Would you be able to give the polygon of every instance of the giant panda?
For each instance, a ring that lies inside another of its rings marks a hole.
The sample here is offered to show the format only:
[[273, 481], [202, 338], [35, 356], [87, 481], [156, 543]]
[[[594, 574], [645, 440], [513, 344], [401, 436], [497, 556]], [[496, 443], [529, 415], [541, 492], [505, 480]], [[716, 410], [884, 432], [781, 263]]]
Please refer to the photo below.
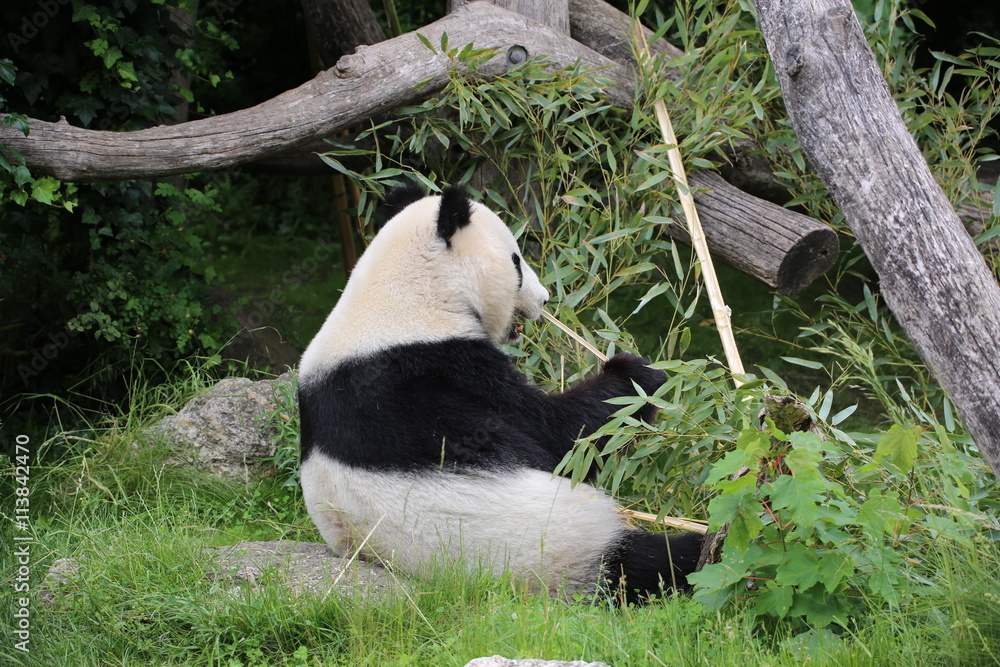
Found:
[[[651, 394], [666, 377], [636, 356], [621, 353], [606, 362], [602, 372], [559, 394], [547, 394], [527, 381], [498, 346], [519, 339], [518, 318], [538, 318], [549, 295], [524, 260], [513, 235], [499, 217], [456, 186], [438, 196], [427, 196], [415, 183], [391, 191], [384, 204], [387, 222], [360, 258], [337, 304], [301, 358], [299, 371], [301, 428], [301, 484], [309, 515], [335, 553], [381, 560], [411, 574], [429, 573], [437, 563], [509, 573], [520, 586], [565, 595], [606, 591], [619, 601], [640, 601], [667, 589], [683, 590], [700, 554], [701, 535], [664, 536], [631, 528], [606, 493], [584, 482], [575, 486], [552, 472], [577, 439], [598, 429], [616, 408], [605, 399], [636, 394], [634, 383]], [[646, 404], [636, 415], [650, 421], [654, 408]]]

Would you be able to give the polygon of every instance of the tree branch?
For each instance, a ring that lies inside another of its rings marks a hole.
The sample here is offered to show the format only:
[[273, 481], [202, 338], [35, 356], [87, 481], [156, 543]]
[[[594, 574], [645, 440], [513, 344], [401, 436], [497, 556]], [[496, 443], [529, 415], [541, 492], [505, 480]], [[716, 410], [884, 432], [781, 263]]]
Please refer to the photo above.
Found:
[[[505, 54], [510, 45], [519, 44], [532, 56], [544, 54], [556, 64], [569, 65], [579, 60], [587, 67], [598, 68], [613, 81], [631, 81], [630, 71], [552, 29], [485, 2], [474, 2], [420, 30], [358, 50], [305, 84], [249, 109], [196, 121], [129, 132], [103, 132], [74, 127], [63, 121], [55, 123], [32, 119], [28, 138], [13, 128], [0, 124], [0, 144], [19, 150], [33, 173], [52, 175], [64, 181], [84, 182], [157, 177], [194, 172], [225, 169], [321, 138], [373, 116], [422, 99], [444, 87], [450, 69], [459, 66], [440, 53], [434, 55], [419, 41], [418, 32], [436, 46], [447, 31], [450, 45], [473, 43], [479, 48], [497, 48], [497, 54], [481, 70], [486, 75], [498, 75], [506, 70]], [[631, 103], [630, 86], [613, 86], [606, 92], [613, 103], [625, 107]]]

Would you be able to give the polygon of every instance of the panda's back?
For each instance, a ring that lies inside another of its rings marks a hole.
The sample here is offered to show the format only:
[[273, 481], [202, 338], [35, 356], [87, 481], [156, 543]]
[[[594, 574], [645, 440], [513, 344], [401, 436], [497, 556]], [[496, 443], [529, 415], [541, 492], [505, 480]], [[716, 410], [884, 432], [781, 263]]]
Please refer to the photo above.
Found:
[[424, 472], [445, 468], [495, 471], [526, 467], [551, 473], [559, 461], [544, 444], [548, 416], [540, 405], [545, 396], [512, 367], [508, 356], [484, 339], [453, 339], [445, 341], [400, 345], [365, 357], [348, 360], [302, 379], [300, 390], [300, 409], [302, 413], [302, 457], [305, 462], [316, 452], [346, 465], [371, 471]]
[[307, 379], [300, 387], [303, 455], [301, 474], [306, 503], [325, 540], [340, 553], [387, 558], [408, 572], [423, 572], [439, 558], [494, 572], [532, 573], [525, 582], [532, 587], [583, 591], [594, 586], [609, 545], [616, 544], [625, 527], [613, 501], [601, 490], [551, 475], [558, 459], [541, 444], [548, 431], [541, 403], [545, 396], [513, 368], [507, 356], [486, 340], [457, 339], [435, 343], [404, 345], [348, 362]]

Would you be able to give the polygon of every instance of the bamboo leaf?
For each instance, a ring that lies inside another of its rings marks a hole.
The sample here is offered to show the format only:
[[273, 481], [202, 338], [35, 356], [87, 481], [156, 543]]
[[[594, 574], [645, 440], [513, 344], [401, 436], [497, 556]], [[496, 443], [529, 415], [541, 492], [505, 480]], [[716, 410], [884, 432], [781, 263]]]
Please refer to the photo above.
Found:
[[420, 42], [433, 53], [435, 54], [438, 53], [428, 38], [424, 35], [418, 32], [417, 31], [416, 35]]
[[838, 425], [852, 415], [858, 407], [857, 403], [838, 412], [830, 419], [830, 423], [834, 425]]
[[649, 177], [639, 186], [634, 190], [637, 192], [650, 188], [662, 182], [672, 174], [668, 171], [662, 171]]
[[792, 364], [816, 370], [823, 369], [823, 364], [816, 361], [807, 360], [795, 357], [790, 357], [782, 356], [781, 359]]

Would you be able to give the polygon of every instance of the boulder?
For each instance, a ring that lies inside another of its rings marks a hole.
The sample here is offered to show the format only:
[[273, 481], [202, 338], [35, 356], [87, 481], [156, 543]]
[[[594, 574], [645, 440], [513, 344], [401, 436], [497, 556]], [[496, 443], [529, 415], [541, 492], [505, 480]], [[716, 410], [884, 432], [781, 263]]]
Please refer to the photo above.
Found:
[[228, 581], [238, 586], [249, 585], [252, 589], [265, 584], [264, 577], [269, 573], [296, 595], [307, 593], [326, 595], [335, 590], [346, 593], [361, 592], [367, 595], [399, 587], [399, 582], [386, 569], [377, 564], [359, 560], [334, 556], [326, 543], [282, 541], [245, 542], [213, 549], [210, 556], [214, 563], [212, 579]]
[[[265, 471], [270, 458], [274, 455], [279, 428], [274, 424], [274, 415], [283, 409], [276, 391], [294, 382], [294, 376], [287, 372], [277, 378], [255, 382], [245, 378], [228, 378], [219, 382], [207, 392], [192, 399], [176, 414], [166, 417], [149, 429], [147, 435], [163, 440], [174, 450], [173, 461], [195, 465], [221, 477], [247, 482]], [[282, 418], [292, 419], [286, 412]]]
[[[206, 549], [204, 553], [211, 565], [208, 569], [207, 579], [232, 585], [230, 590], [234, 592], [244, 587], [255, 589], [265, 585], [286, 587], [293, 595], [312, 594], [324, 596], [336, 591], [348, 595], [359, 594], [367, 596], [397, 588], [406, 584], [376, 563], [334, 556], [325, 543], [286, 541], [267, 541], [263, 542], [248, 542]], [[51, 565], [40, 587], [40, 599], [49, 605], [59, 601], [64, 587], [69, 586], [80, 573], [81, 562], [72, 558], [59, 558]]]
[[60, 558], [55, 560], [49, 568], [39, 588], [39, 599], [46, 604], [54, 604], [58, 597], [60, 588], [70, 583], [73, 578], [78, 574], [80, 567], [80, 562], [72, 558]]

